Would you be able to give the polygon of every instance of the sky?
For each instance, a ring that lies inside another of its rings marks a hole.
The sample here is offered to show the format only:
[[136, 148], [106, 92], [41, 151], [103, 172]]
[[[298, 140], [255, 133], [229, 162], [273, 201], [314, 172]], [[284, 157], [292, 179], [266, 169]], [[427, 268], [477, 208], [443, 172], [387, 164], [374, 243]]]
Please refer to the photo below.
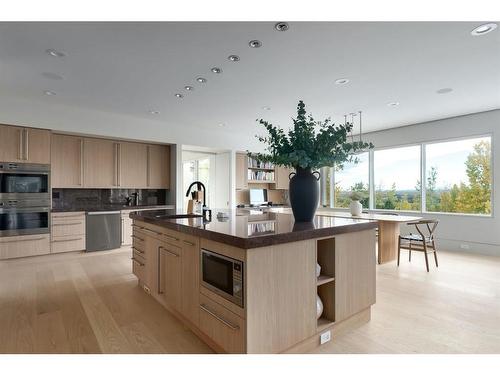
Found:
[[[383, 150], [374, 151], [375, 187], [381, 186], [383, 190], [390, 189], [394, 182], [397, 190], [413, 190], [420, 177], [420, 146], [409, 146]], [[465, 166], [466, 157], [473, 151], [473, 145], [483, 140], [489, 141], [490, 137], [479, 138], [430, 144], [426, 144], [427, 171], [432, 166], [437, 167], [437, 188], [442, 189], [450, 187], [461, 182], [468, 183]], [[356, 165], [348, 164], [344, 165], [344, 169], [336, 174], [335, 180], [343, 190], [349, 190], [354, 183], [361, 181], [368, 185], [368, 153], [360, 155], [360, 163]]]

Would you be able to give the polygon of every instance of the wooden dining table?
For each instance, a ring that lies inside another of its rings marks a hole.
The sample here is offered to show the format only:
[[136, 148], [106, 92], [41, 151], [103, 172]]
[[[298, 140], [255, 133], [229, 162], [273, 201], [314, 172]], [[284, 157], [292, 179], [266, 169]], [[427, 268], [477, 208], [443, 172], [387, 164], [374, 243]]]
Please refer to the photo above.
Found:
[[316, 214], [318, 215], [351, 218], [370, 220], [374, 220], [378, 221], [378, 263], [381, 264], [396, 260], [398, 248], [398, 238], [400, 234], [400, 224], [419, 220], [423, 218], [421, 217], [374, 213], [363, 213], [359, 216], [352, 216], [350, 212], [342, 211], [323, 210], [319, 209]]

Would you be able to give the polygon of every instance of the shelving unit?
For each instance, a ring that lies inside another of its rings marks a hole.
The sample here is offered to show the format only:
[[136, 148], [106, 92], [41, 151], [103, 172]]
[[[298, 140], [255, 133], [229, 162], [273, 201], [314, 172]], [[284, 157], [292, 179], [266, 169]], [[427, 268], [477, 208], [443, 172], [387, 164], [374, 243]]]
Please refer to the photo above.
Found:
[[321, 267], [321, 271], [320, 275], [317, 279], [317, 293], [323, 304], [323, 312], [317, 322], [317, 331], [319, 332], [324, 330], [335, 322], [335, 238], [328, 238], [317, 241], [317, 262]]

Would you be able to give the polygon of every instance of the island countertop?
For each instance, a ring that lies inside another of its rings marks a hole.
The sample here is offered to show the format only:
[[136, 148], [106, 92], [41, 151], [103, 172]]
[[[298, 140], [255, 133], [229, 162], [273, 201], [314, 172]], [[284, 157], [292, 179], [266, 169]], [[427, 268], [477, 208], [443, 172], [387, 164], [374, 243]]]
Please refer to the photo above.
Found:
[[[169, 209], [154, 210], [134, 212], [130, 214], [130, 218], [163, 227], [180, 232], [197, 236], [244, 249], [248, 249], [318, 238], [332, 236], [344, 233], [373, 229], [377, 228], [377, 221], [372, 220], [325, 216], [317, 214], [311, 223], [295, 223], [293, 215], [289, 213], [263, 212], [249, 209], [223, 210], [214, 210], [214, 215], [211, 222], [205, 222], [201, 217], [191, 218], [164, 218], [168, 215], [182, 214], [185, 213]], [[226, 213], [228, 217], [224, 219], [218, 219], [215, 214], [220, 211]]]

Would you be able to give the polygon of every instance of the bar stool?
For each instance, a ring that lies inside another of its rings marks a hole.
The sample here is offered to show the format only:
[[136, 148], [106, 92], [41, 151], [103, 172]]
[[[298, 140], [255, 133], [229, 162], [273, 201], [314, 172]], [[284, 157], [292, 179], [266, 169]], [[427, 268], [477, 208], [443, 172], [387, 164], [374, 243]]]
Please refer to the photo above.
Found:
[[438, 268], [437, 251], [434, 236], [435, 230], [438, 224], [438, 220], [421, 220], [419, 221], [407, 223], [407, 225], [414, 225], [418, 233], [418, 234], [399, 235], [398, 242], [398, 257], [397, 264], [399, 267], [401, 249], [409, 250], [409, 260], [411, 263], [411, 252], [414, 251], [424, 252], [427, 272], [429, 272], [428, 254], [433, 252], [436, 266]]

